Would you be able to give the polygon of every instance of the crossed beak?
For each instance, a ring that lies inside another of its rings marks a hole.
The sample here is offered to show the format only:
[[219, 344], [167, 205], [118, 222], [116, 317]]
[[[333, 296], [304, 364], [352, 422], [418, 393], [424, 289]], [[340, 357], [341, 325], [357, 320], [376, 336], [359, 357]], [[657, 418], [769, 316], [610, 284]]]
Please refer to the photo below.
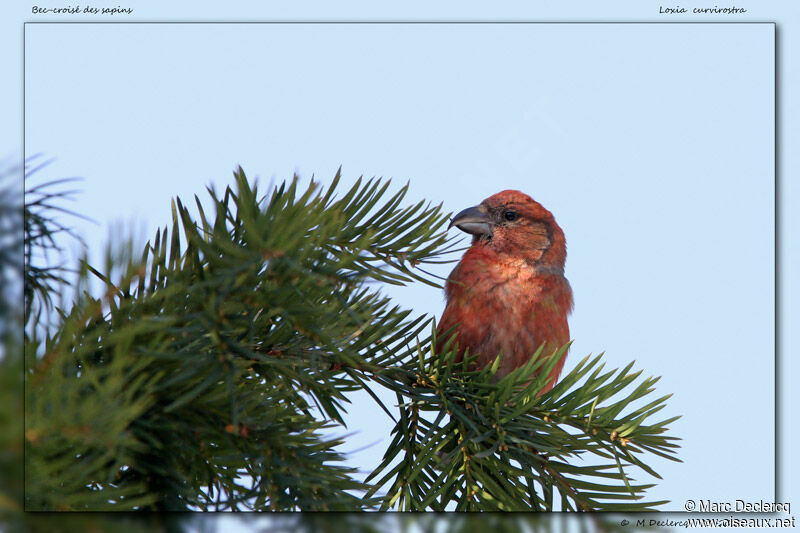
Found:
[[448, 229], [454, 226], [467, 233], [480, 237], [491, 237], [493, 233], [493, 225], [485, 207], [483, 205], [479, 205], [463, 210], [453, 217], [448, 227]]

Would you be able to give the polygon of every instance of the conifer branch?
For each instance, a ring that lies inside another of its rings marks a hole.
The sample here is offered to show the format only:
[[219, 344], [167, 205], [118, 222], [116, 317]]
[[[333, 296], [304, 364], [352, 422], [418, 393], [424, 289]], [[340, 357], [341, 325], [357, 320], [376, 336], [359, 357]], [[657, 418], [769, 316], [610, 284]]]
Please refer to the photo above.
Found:
[[[650, 453], [675, 460], [676, 439], [665, 434], [673, 419], [651, 422], [669, 397], [650, 398], [656, 378], [641, 379], [626, 369], [602, 373], [601, 356], [584, 359], [549, 392], [539, 396], [545, 377], [557, 359], [538, 352], [528, 365], [496, 381], [493, 368], [472, 371], [469, 358], [457, 362], [451, 346], [436, 354], [432, 319], [398, 307], [378, 290], [380, 283], [440, 285], [420, 266], [444, 261], [455, 244], [446, 235], [447, 212], [424, 201], [405, 206], [407, 185], [389, 196], [390, 182], [364, 179], [339, 194], [340, 172], [326, 189], [314, 183], [302, 191], [296, 178], [262, 196], [240, 168], [235, 174], [236, 186], [194, 201], [195, 215], [180, 198], [172, 203], [172, 224], [159, 230], [140, 253], [127, 243], [109, 251], [104, 268], [82, 263], [75, 286], [80, 288], [71, 305], [56, 309], [56, 328], [46, 333], [32, 326], [27, 329], [26, 464], [28, 469], [27, 510], [184, 509], [356, 510], [369, 508], [491, 510], [646, 510], [663, 503], [642, 500], [650, 484], [635, 484], [626, 472], [634, 468], [656, 475], [646, 461]], [[365, 389], [396, 425], [384, 459], [366, 481], [359, 481], [336, 448], [341, 441], [323, 436], [322, 429], [343, 424], [348, 393]], [[44, 303], [65, 279], [59, 272], [47, 273], [30, 298]], [[29, 222], [44, 236], [62, 227], [51, 226], [44, 203], [42, 212]], [[397, 396], [398, 406], [385, 405], [372, 387], [385, 387]], [[89, 275], [103, 281], [104, 292], [94, 296], [86, 289]]]

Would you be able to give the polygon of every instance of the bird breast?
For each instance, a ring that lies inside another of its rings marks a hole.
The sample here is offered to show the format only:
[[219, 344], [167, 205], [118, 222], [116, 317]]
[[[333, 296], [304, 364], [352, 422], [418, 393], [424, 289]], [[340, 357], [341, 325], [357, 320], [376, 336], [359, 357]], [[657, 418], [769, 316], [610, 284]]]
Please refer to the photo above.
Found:
[[478, 353], [478, 366], [489, 364], [499, 352], [503, 355], [498, 373], [501, 377], [528, 360], [543, 343], [547, 343], [546, 349], [553, 349], [567, 342], [569, 337], [566, 315], [571, 307], [571, 292], [565, 278], [560, 275], [540, 275], [526, 260], [510, 258], [498, 261], [496, 257], [484, 258], [478, 254], [470, 256], [469, 251], [453, 272], [447, 286], [448, 304], [442, 319], [442, 332], [457, 324], [456, 331], [461, 349], [468, 348], [471, 354]]

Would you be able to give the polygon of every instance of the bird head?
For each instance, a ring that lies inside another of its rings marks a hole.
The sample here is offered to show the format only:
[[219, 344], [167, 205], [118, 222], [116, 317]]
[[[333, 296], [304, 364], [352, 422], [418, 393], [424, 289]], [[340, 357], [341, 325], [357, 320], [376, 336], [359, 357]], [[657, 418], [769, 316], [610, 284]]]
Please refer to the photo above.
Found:
[[464, 210], [453, 217], [449, 227], [456, 227], [465, 232], [473, 235], [473, 247], [486, 246], [498, 253], [524, 259], [530, 264], [540, 270], [563, 273], [566, 256], [566, 246], [564, 234], [551, 213], [528, 195], [516, 190], [505, 190], [488, 198], [478, 205]]

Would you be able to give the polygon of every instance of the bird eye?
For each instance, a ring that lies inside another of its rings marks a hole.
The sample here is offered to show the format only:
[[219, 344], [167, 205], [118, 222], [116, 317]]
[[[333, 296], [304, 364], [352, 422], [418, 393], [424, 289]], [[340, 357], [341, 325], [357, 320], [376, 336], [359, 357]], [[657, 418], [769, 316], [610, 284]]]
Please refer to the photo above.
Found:
[[516, 220], [519, 216], [516, 212], [510, 210], [506, 210], [503, 214], [504, 219], [508, 221], [512, 221]]

